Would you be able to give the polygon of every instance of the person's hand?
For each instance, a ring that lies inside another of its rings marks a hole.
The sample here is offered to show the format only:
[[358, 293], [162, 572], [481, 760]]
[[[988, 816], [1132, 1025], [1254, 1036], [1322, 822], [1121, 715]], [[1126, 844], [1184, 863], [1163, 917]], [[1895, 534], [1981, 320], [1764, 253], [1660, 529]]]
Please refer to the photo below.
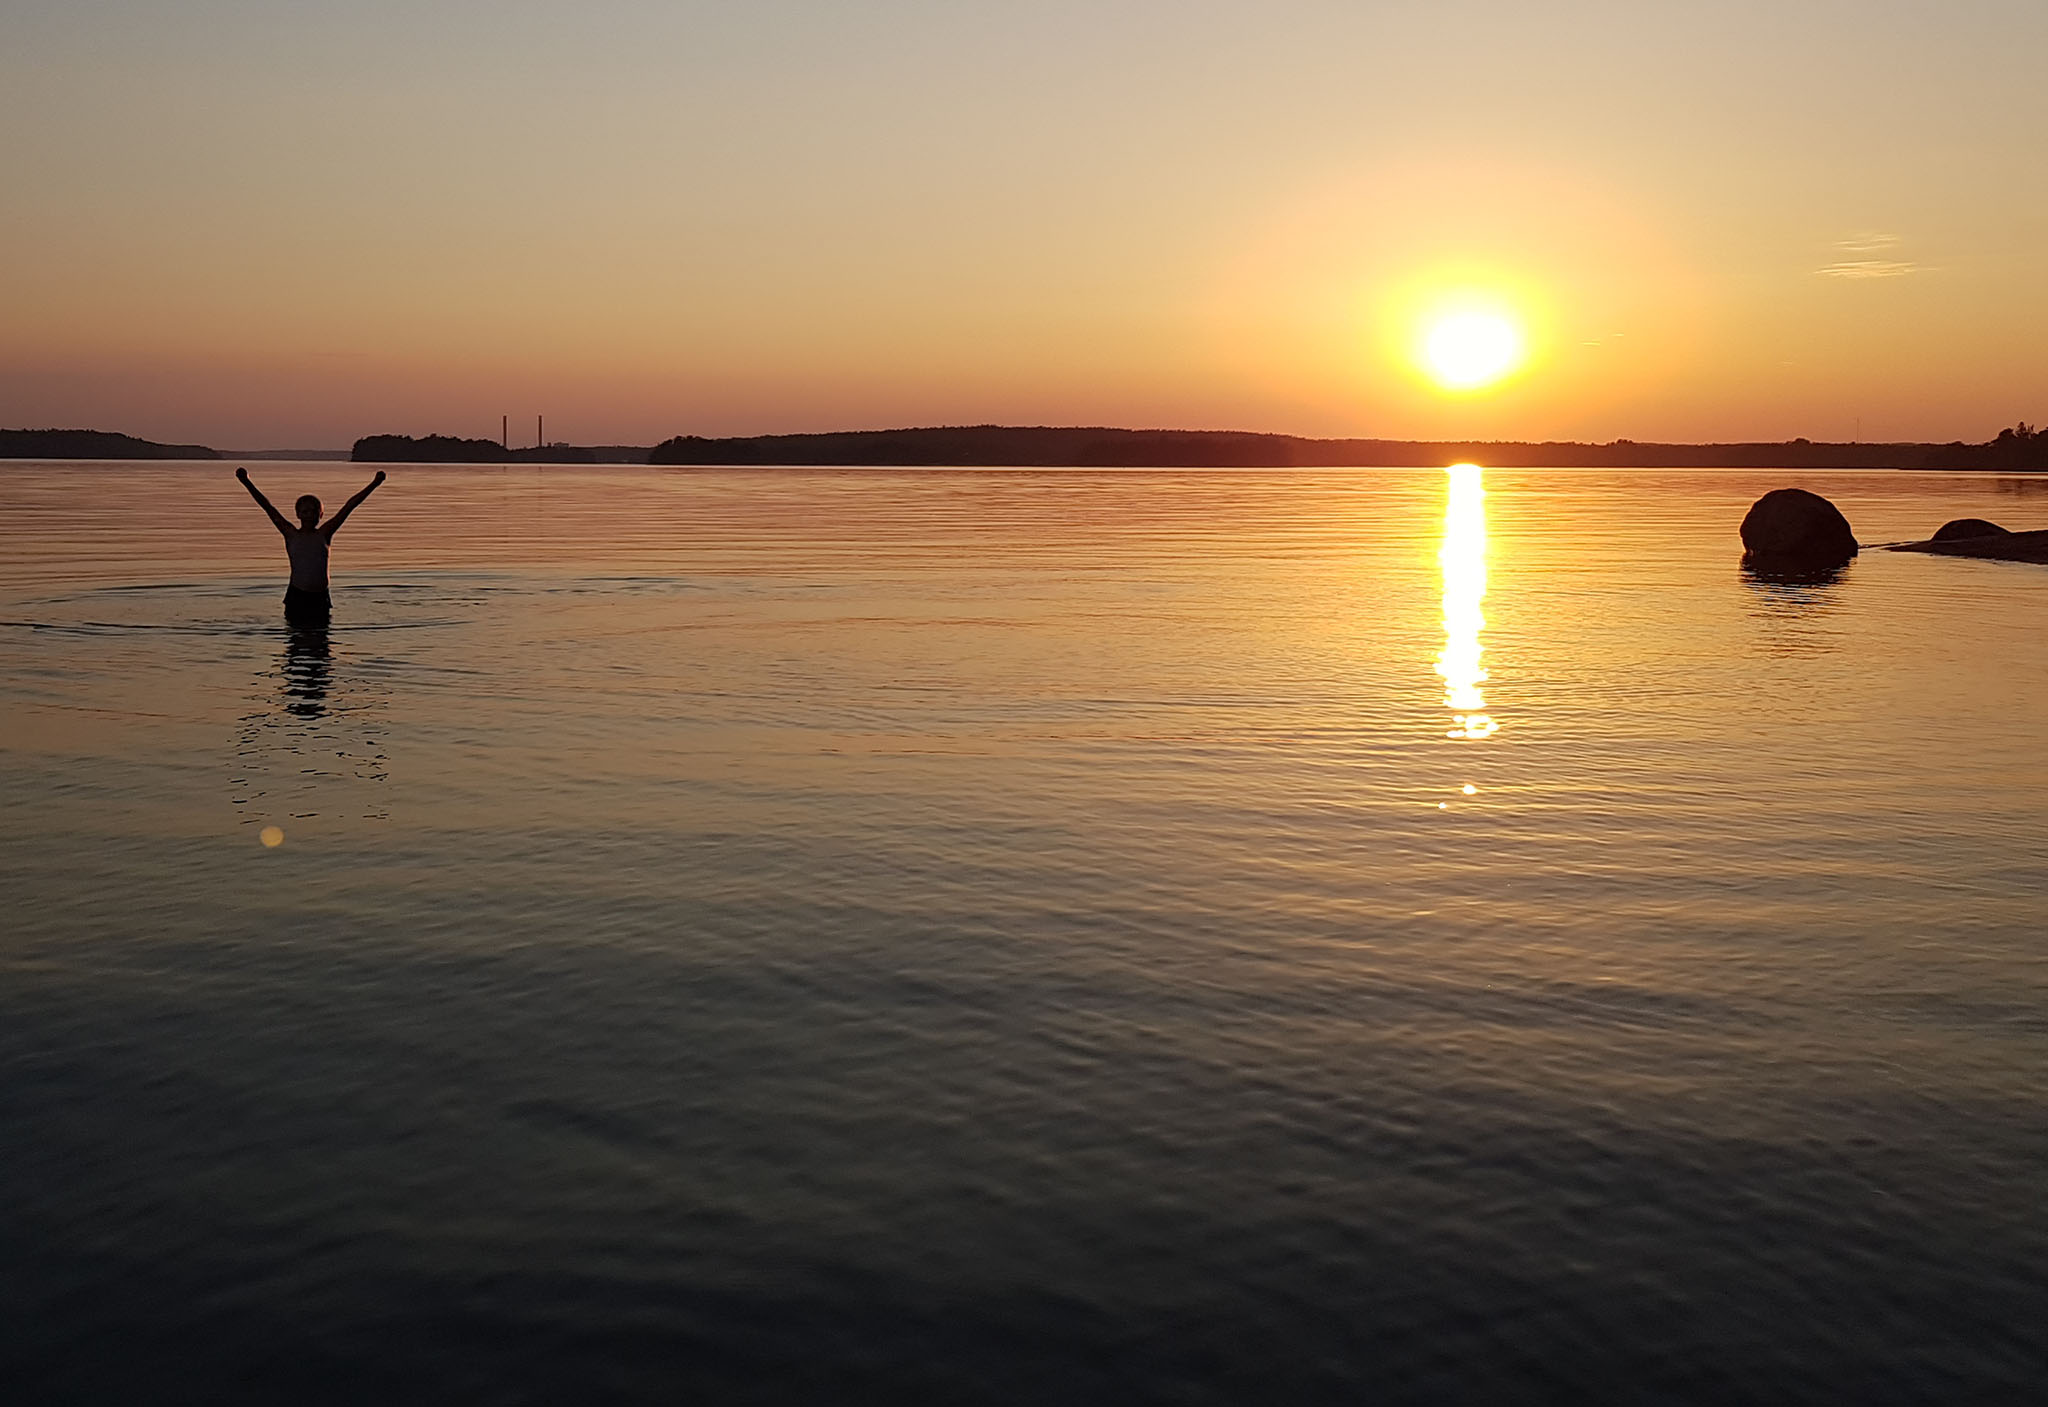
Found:
[[382, 484], [387, 478], [386, 472], [381, 469], [375, 473], [373, 484]]
[[237, 479], [245, 483], [248, 481], [248, 475], [245, 467], [237, 467], [236, 474]]

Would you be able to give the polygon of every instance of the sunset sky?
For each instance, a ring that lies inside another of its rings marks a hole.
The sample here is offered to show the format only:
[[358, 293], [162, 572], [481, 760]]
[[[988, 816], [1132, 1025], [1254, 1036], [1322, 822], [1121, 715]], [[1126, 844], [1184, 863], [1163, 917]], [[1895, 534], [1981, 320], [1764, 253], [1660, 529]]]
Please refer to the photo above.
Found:
[[[13, 0], [0, 24], [0, 426], [84, 426], [235, 448], [339, 446], [376, 431], [525, 435], [545, 411], [551, 438], [644, 444], [667, 436], [983, 422], [1235, 428], [1388, 437], [1978, 439], [2048, 411], [2048, 6], [2034, 0], [1526, 4], [1525, 0], [1008, 3], [377, 0], [289, 4], [251, 0]], [[1419, 324], [1456, 297], [1494, 299], [1518, 319], [1529, 361], [1494, 388], [1446, 395], [1414, 365]]]

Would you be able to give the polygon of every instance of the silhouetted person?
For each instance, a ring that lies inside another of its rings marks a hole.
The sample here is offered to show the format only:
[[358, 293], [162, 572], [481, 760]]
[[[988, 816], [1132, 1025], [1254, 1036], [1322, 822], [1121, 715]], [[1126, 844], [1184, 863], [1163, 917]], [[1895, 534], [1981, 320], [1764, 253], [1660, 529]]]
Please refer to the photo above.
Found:
[[235, 475], [283, 535], [290, 563], [289, 584], [283, 600], [287, 620], [300, 625], [324, 625], [331, 611], [328, 571], [329, 542], [348, 517], [386, 478], [385, 471], [378, 471], [370, 484], [348, 500], [332, 518], [321, 524], [321, 503], [315, 495], [303, 495], [294, 503], [300, 522], [295, 526], [284, 518], [250, 480], [245, 468], [238, 468]]

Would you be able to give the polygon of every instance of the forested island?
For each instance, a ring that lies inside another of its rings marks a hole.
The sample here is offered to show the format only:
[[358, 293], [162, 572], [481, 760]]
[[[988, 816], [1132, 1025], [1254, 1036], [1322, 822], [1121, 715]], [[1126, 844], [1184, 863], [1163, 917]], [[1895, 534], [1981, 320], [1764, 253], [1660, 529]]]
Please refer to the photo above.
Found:
[[590, 464], [598, 461], [594, 450], [560, 443], [513, 450], [496, 441], [433, 435], [417, 438], [404, 435], [381, 434], [360, 438], [354, 444], [350, 458], [356, 462], [383, 463], [449, 463], [506, 464], [539, 463]]
[[163, 444], [113, 432], [72, 429], [0, 429], [0, 459], [200, 460], [215, 460], [221, 457], [217, 450], [199, 445]]

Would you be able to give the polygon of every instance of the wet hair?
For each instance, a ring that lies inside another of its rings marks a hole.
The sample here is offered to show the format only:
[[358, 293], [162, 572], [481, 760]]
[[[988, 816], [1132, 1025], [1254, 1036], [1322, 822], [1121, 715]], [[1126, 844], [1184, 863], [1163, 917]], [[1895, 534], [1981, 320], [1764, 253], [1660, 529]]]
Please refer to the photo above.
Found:
[[322, 505], [317, 496], [308, 494], [297, 498], [295, 505], [295, 511], [302, 522], [309, 520], [317, 521], [320, 517]]

